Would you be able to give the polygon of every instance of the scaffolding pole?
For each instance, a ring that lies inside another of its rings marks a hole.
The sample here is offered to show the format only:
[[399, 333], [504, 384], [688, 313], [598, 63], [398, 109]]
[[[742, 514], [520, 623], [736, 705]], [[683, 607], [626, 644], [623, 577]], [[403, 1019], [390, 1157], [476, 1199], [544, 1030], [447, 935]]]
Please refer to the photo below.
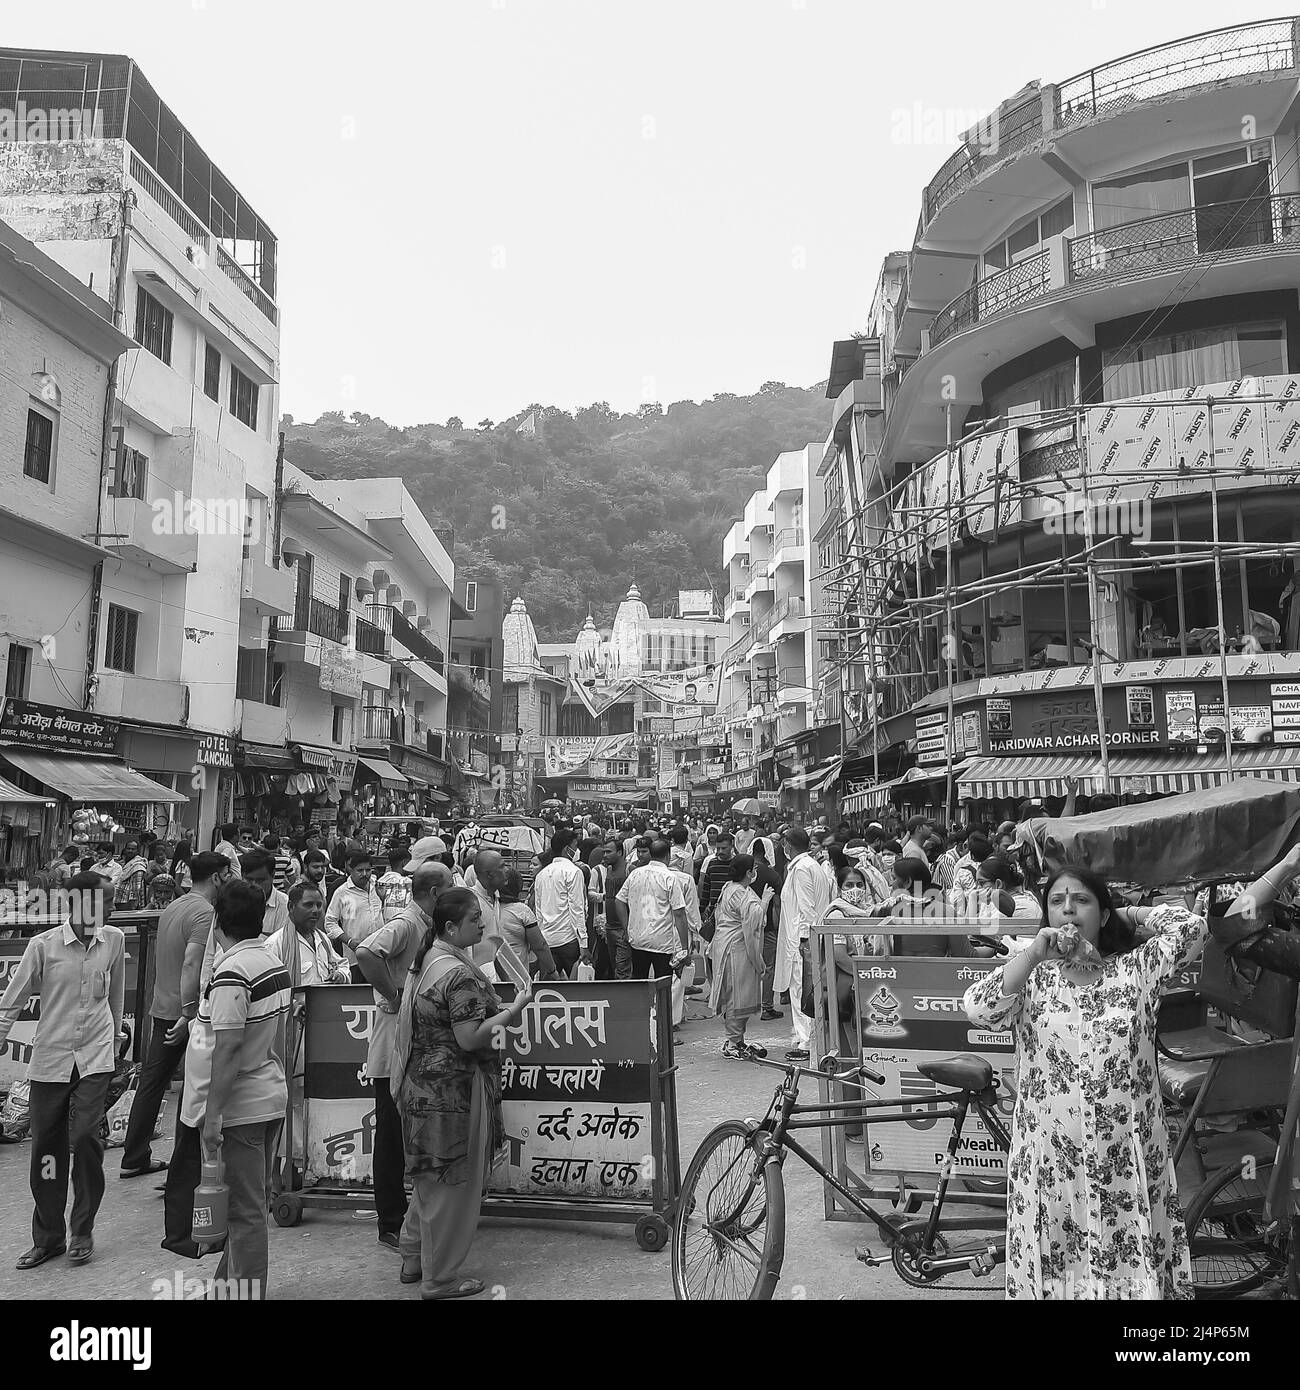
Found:
[[1211, 509], [1213, 552], [1212, 560], [1215, 586], [1224, 728], [1225, 767], [1229, 779], [1234, 775], [1232, 744], [1232, 728], [1227, 667], [1226, 634], [1222, 582], [1214, 415], [1214, 399], [1211, 395], [1206, 401], [1208, 429], [1209, 469], [1211, 489]]
[[[1090, 614], [1089, 628], [1093, 691], [1098, 732], [1102, 789], [1105, 794], [1110, 792], [1109, 755], [1104, 706], [1104, 686], [1102, 678], [1099, 608], [1099, 599], [1095, 559], [1094, 525], [1089, 496], [1088, 449], [1080, 447], [1082, 501], [1084, 512], [1085, 552], [1085, 564], [1088, 587]], [[1078, 435], [1082, 444], [1084, 426], [1083, 413], [1081, 408], [1078, 420]], [[1069, 598], [1067, 577], [1066, 587], [1067, 615]]]

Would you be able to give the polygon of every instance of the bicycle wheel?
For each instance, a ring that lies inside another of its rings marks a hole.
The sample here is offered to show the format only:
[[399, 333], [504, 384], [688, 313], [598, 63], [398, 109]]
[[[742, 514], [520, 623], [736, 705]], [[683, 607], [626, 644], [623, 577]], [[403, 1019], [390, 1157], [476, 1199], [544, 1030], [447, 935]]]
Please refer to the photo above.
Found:
[[1266, 1236], [1267, 1221], [1263, 1212], [1272, 1163], [1261, 1163], [1252, 1176], [1245, 1176], [1241, 1163], [1233, 1163], [1213, 1173], [1198, 1189], [1187, 1209], [1186, 1220], [1196, 1298], [1203, 1300], [1228, 1300], [1253, 1290], [1278, 1272], [1278, 1254]]
[[679, 1198], [673, 1224], [672, 1269], [675, 1297], [680, 1301], [739, 1301], [770, 1300], [783, 1263], [785, 1227], [784, 1187], [779, 1163], [760, 1163], [746, 1127], [737, 1120], [718, 1125], [706, 1137], [690, 1163]]

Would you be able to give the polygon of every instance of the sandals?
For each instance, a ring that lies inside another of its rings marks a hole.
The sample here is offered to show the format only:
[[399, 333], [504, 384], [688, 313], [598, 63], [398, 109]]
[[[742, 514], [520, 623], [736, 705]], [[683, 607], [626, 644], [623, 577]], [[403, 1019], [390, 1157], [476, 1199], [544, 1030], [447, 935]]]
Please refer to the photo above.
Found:
[[421, 1299], [427, 1301], [437, 1301], [474, 1296], [483, 1292], [486, 1286], [483, 1281], [476, 1278], [468, 1277], [462, 1279], [455, 1285], [445, 1290], [430, 1293], [422, 1290]]
[[422, 1282], [422, 1272], [418, 1261], [410, 1261], [403, 1259], [400, 1275], [400, 1282], [405, 1285], [412, 1285]]
[[48, 1247], [34, 1246], [19, 1258], [16, 1263], [16, 1269], [27, 1270], [35, 1268], [49, 1260], [65, 1254], [66, 1250], [66, 1244], [61, 1244], [56, 1246]]
[[160, 1160], [151, 1160], [146, 1166], [132, 1169], [122, 1169], [119, 1173], [119, 1180], [127, 1180], [167, 1171], [170, 1166], [167, 1162]]

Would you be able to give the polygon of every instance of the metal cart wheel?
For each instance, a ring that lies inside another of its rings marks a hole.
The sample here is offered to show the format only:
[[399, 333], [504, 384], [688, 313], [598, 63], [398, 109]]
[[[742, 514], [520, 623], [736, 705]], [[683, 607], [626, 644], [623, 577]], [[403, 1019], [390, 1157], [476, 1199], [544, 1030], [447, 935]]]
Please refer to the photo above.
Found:
[[304, 1208], [302, 1198], [292, 1194], [283, 1194], [276, 1199], [272, 1209], [272, 1217], [278, 1227], [292, 1227], [297, 1225], [301, 1222]]
[[647, 1213], [639, 1217], [635, 1223], [634, 1232], [637, 1243], [643, 1251], [654, 1253], [663, 1250], [668, 1243], [670, 1229], [664, 1218], [657, 1213]]

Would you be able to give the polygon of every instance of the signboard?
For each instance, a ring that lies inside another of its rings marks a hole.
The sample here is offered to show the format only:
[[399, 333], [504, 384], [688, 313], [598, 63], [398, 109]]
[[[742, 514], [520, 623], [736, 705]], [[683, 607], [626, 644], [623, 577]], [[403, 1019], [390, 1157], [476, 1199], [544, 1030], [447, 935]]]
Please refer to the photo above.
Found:
[[1292, 745], [1300, 743], [1300, 682], [1283, 682], [1272, 684], [1270, 689], [1271, 703], [1271, 719], [1274, 743]]
[[645, 721], [647, 732], [653, 736], [669, 736], [673, 734], [675, 721], [672, 716], [651, 716]]
[[616, 792], [636, 792], [639, 788], [638, 779], [620, 779], [569, 781], [567, 789], [570, 799], [579, 799], [585, 794]]
[[666, 704], [716, 707], [718, 703], [721, 667], [714, 665], [702, 665], [675, 672], [665, 672], [639, 677], [636, 683], [650, 695]]
[[199, 738], [196, 762], [209, 767], [224, 768], [233, 768], [234, 764], [233, 751], [233, 736], [229, 734], [201, 734]]
[[[936, 1173], [945, 1162], [952, 1121], [935, 1119], [930, 1113], [947, 1089], [921, 1075], [917, 1065], [963, 1053], [985, 1057], [999, 1082], [999, 1116], [1009, 1126], [1015, 1098], [1015, 1042], [1013, 1032], [976, 1029], [969, 1022], [961, 1003], [966, 989], [996, 968], [993, 962], [952, 958], [853, 958], [862, 1059], [886, 1077], [879, 1095], [908, 1097], [902, 1109], [915, 1112], [913, 1121], [867, 1126], [865, 1147], [872, 1170], [912, 1173]], [[968, 1114], [953, 1173], [960, 1176], [1005, 1177], [1005, 1156], [974, 1111]]]
[[1155, 727], [1155, 710], [1152, 686], [1128, 686], [1126, 692], [1127, 716], [1130, 726], [1142, 728]]
[[65, 751], [114, 755], [120, 726], [117, 721], [85, 713], [7, 697], [0, 715], [0, 741], [18, 742], [33, 750]]
[[323, 638], [321, 644], [318, 688], [351, 698], [360, 698], [362, 690], [361, 660], [346, 648]]
[[[0, 1091], [8, 1091], [16, 1080], [26, 1079], [40, 1012], [40, 995], [33, 994], [25, 1003], [5, 1043], [0, 1046]], [[139, 935], [133, 930], [127, 930], [125, 942], [124, 1019], [134, 1030], [137, 979], [139, 955]], [[0, 939], [0, 995], [7, 987], [10, 979], [16, 972], [33, 933], [27, 936]]]
[[775, 807], [779, 807], [780, 803], [780, 794], [779, 790], [760, 790], [757, 794], [758, 800], [765, 805]]
[[1197, 740], [1197, 716], [1195, 695], [1192, 691], [1165, 689], [1165, 704], [1169, 744], [1195, 744]]
[[[1001, 732], [1006, 720], [999, 710], [999, 732], [989, 729], [989, 749], [994, 753], [1097, 749], [1100, 745], [1094, 693], [1076, 685], [1076, 689], [1053, 695], [1018, 698], [1011, 701], [1011, 732]], [[1165, 741], [1158, 727], [1129, 727], [1126, 707], [1120, 704], [1125, 698], [1124, 690], [1114, 689], [1104, 697], [1108, 748], [1160, 746]], [[1090, 680], [1090, 673], [1083, 667], [1077, 673]], [[994, 712], [986, 708], [986, 719]], [[1125, 708], [1125, 716], [1120, 716], [1120, 708]]]
[[571, 738], [545, 737], [543, 741], [546, 777], [564, 777], [583, 770], [593, 761], [635, 760], [635, 734], [628, 733], [614, 736]]

